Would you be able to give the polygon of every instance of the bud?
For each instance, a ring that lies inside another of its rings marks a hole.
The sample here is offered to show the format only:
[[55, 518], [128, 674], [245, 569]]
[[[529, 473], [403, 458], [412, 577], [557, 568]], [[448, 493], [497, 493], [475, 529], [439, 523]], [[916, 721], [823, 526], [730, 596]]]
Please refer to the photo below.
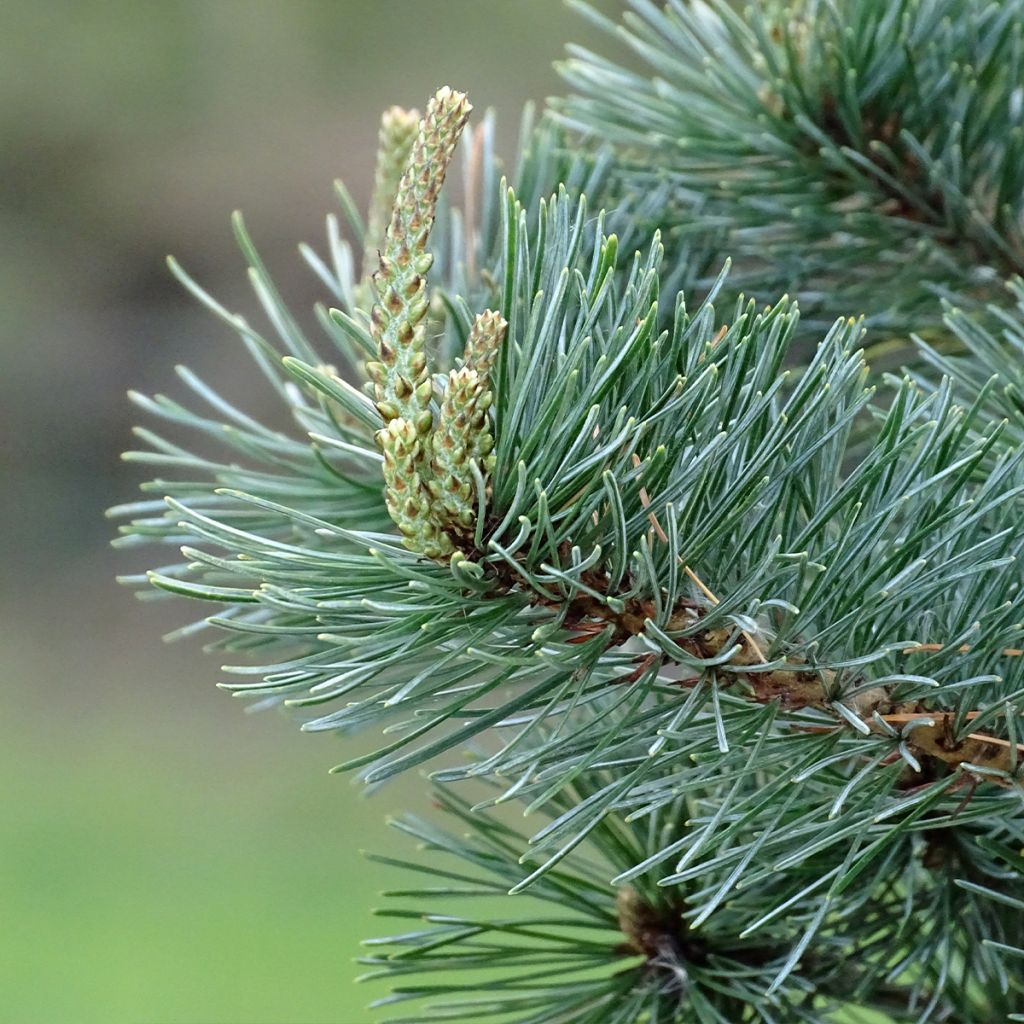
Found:
[[496, 359], [507, 329], [507, 322], [499, 312], [486, 310], [477, 316], [473, 324], [465, 346], [464, 359], [466, 365], [472, 366], [484, 379], [488, 376]]
[[394, 205], [401, 177], [406, 167], [419, 125], [419, 112], [395, 106], [384, 112], [380, 127], [373, 193], [367, 221], [363, 267], [363, 278], [367, 281], [378, 267], [379, 253], [383, 246], [386, 227]]

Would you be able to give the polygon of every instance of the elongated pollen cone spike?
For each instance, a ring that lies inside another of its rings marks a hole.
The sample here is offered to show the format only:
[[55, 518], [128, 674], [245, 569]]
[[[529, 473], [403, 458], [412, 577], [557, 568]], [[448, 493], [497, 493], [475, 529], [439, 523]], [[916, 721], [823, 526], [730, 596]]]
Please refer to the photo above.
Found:
[[505, 335], [507, 323], [500, 313], [488, 310], [475, 317], [464, 351], [466, 363], [460, 370], [451, 370], [443, 398], [432, 447], [433, 475], [429, 485], [432, 494], [444, 511], [446, 519], [453, 528], [464, 531], [474, 526], [476, 515], [475, 484], [471, 466], [474, 461], [485, 479], [495, 464], [492, 452], [494, 445], [488, 413], [493, 397], [489, 387], [489, 373]]
[[[400, 414], [413, 421], [416, 414], [429, 405], [430, 395], [424, 395], [419, 386], [430, 377], [423, 351], [424, 337], [423, 322], [428, 306], [424, 276], [432, 262], [427, 243], [434, 220], [438, 197], [456, 145], [471, 109], [466, 96], [445, 87], [432, 98], [420, 123], [395, 198], [376, 273], [373, 278], [377, 299], [372, 318], [372, 332], [385, 370], [384, 380], [374, 382], [377, 402], [395, 402]], [[412, 396], [397, 393], [396, 385], [400, 379], [411, 385]]]

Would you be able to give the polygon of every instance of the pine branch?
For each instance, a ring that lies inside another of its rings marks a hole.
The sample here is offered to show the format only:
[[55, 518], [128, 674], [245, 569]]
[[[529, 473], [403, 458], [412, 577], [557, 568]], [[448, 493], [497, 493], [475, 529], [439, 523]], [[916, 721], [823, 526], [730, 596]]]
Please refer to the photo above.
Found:
[[[668, 192], [631, 187], [608, 214], [590, 215], [581, 189], [615, 196], [607, 155], [572, 155], [549, 123], [528, 132], [514, 191], [498, 178], [489, 119], [466, 142], [471, 213], [439, 209], [441, 183], [469, 108], [463, 96], [443, 89], [427, 109], [399, 186], [377, 277], [378, 306], [366, 316], [356, 258], [367, 242], [351, 209], [354, 245], [328, 220], [329, 259], [302, 251], [339, 306], [316, 316], [331, 345], [324, 354], [284, 305], [238, 218], [238, 237], [275, 338], [273, 342], [180, 275], [195, 295], [236, 332], [296, 421], [296, 434], [267, 429], [184, 370], [181, 379], [211, 411], [198, 413], [166, 397], [135, 398], [147, 413], [225, 448], [209, 457], [144, 428], [135, 460], [168, 472], [145, 487], [158, 496], [111, 511], [130, 517], [122, 543], [165, 542], [183, 559], [136, 578], [166, 593], [214, 603], [217, 611], [192, 628], [215, 628], [234, 694], [294, 709], [308, 731], [377, 732], [376, 749], [344, 764], [372, 784], [424, 764], [433, 767], [440, 801], [471, 833], [464, 841], [424, 825], [406, 826], [431, 849], [425, 870], [443, 881], [408, 897], [447, 905], [370, 962], [392, 978], [431, 973], [427, 981], [398, 986], [390, 1002], [439, 997], [451, 1018], [535, 1021], [840, 1023], [852, 1005], [888, 1007], [899, 1020], [999, 1022], [1021, 1011], [1024, 802], [1019, 526], [1024, 464], [1012, 427], [992, 421], [1014, 393], [989, 384], [958, 406], [980, 371], [955, 361], [957, 380], [923, 386], [909, 374], [869, 386], [859, 321], [838, 319], [809, 354], [799, 346], [795, 304], [716, 303], [727, 275], [692, 309], [676, 287], [692, 270], [666, 261], [659, 235], [641, 237]], [[456, 893], [477, 896], [516, 892], [534, 911], [454, 914], [447, 903]], [[950, 324], [986, 354], [1002, 344], [950, 312]], [[531, 816], [532, 837], [506, 827], [499, 808], [508, 802]], [[469, 780], [499, 782], [472, 808], [452, 788]], [[446, 874], [434, 855], [445, 850], [471, 866]]]
[[[947, 346], [942, 350], [918, 338], [919, 351], [933, 370], [957, 382], [961, 399], [966, 404], [976, 404], [990, 419], [1005, 418], [1007, 440], [1019, 447], [1024, 441], [1024, 281], [1013, 279], [1007, 288], [1015, 303], [1014, 309], [992, 309], [990, 319], [993, 326], [987, 327], [960, 309], [947, 304], [945, 322], [960, 346], [955, 350]], [[922, 376], [921, 383], [930, 387], [929, 378]]]
[[[958, 1017], [940, 975], [962, 957], [977, 962], [974, 915], [993, 918], [983, 898], [960, 904], [961, 927], [950, 950], [922, 939], [911, 921], [928, 920], [929, 905], [968, 885], [917, 868], [919, 853], [910, 842], [903, 853], [917, 884], [905, 895], [895, 887], [847, 887], [827, 917], [820, 915], [820, 898], [801, 882], [772, 896], [785, 909], [751, 937], [743, 932], [745, 915], [762, 894], [750, 888], [709, 917], [699, 911], [708, 896], [696, 885], [661, 887], [649, 873], [616, 890], [604, 880], [641, 859], [684, 812], [682, 799], [640, 823], [603, 822], [526, 895], [510, 901], [501, 899], [515, 875], [513, 858], [523, 838], [496, 812], [474, 807], [443, 786], [434, 795], [458, 831], [444, 831], [419, 819], [403, 819], [396, 826], [420, 844], [421, 856], [412, 861], [373, 857], [422, 882], [388, 892], [384, 918], [415, 922], [412, 930], [372, 941], [363, 962], [372, 968], [364, 980], [390, 980], [393, 994], [374, 1005], [389, 1007], [417, 1005], [395, 1021], [415, 1022], [449, 1019], [520, 1021], [707, 1021], [725, 1024], [778, 1021], [835, 1024], [847, 1020], [847, 1007], [869, 1005], [890, 1011], [893, 1020], [921, 1020], [924, 1003], [931, 1003], [930, 1021], [996, 1023], [1020, 1003], [1021, 991], [993, 984], [982, 999], [968, 1000], [971, 1016]], [[557, 797], [549, 813], [570, 812], [601, 789], [583, 784]], [[790, 936], [820, 918], [814, 946], [790, 964]], [[899, 971], [900, 984], [885, 980], [886, 972]], [[899, 864], [890, 856], [883, 868], [896, 872]]]
[[[1003, 457], [978, 481], [996, 434], [982, 430], [975, 440], [946, 390], [927, 397], [901, 383], [867, 453], [849, 466], [845, 434], [867, 401], [855, 324], [839, 323], [802, 377], [786, 390], [781, 375], [795, 320], [785, 305], [761, 314], [742, 306], [723, 335], [709, 305], [688, 316], [680, 305], [672, 332], [653, 335], [658, 248], [616, 283], [613, 243], [599, 232], [583, 250], [581, 226], [561, 198], [542, 210], [536, 230], [548, 239], [535, 267], [515, 268], [531, 231], [523, 214], [510, 204], [505, 252], [512, 253], [512, 275], [499, 266], [494, 279], [525, 282], [510, 295], [508, 325], [548, 324], [502, 348], [496, 410], [494, 490], [473, 560], [435, 569], [411, 561], [386, 535], [360, 532], [249, 492], [234, 499], [332, 544], [270, 543], [183, 506], [175, 510], [195, 537], [244, 555], [243, 579], [223, 576], [229, 560], [195, 562], [205, 581], [191, 593], [243, 602], [223, 624], [245, 641], [270, 629], [306, 647], [299, 660], [244, 669], [265, 679], [230, 684], [233, 691], [319, 710], [305, 728], [319, 730], [391, 724], [389, 746], [350, 762], [374, 782], [425, 762], [498, 725], [497, 747], [477, 763], [447, 769], [445, 778], [501, 772], [539, 805], [581, 772], [614, 761], [625, 769], [606, 793], [535, 838], [542, 874], [603, 815], [655, 808], [683, 789], [759, 826], [758, 855], [798, 872], [828, 832], [830, 848], [860, 831], [885, 844], [895, 822], [945, 824], [963, 801], [949, 765], [1003, 785], [1010, 801], [1020, 773], [1008, 745], [990, 755], [970, 734], [1006, 739], [1017, 712], [1006, 703], [1023, 690], [1018, 658], [991, 669], [1021, 633], [1015, 609], [991, 600], [1016, 590], [1018, 462]], [[717, 826], [668, 840], [657, 862], [682, 854], [672, 882], [720, 856], [738, 864], [750, 850]], [[722, 791], [723, 780], [742, 776], [757, 749], [774, 764], [772, 781], [753, 793]], [[802, 826], [780, 831], [774, 800], [794, 787], [806, 802]], [[944, 724], [943, 749], [923, 725], [934, 712]], [[154, 582], [180, 592], [185, 584], [163, 573]], [[995, 794], [972, 806], [1008, 808]], [[654, 508], [666, 539], [658, 541], [649, 518]], [[595, 722], [614, 721], [595, 745]], [[896, 729], [884, 715], [913, 715]], [[552, 279], [533, 291], [541, 267]], [[565, 290], [577, 260], [577, 289]], [[395, 715], [416, 716], [395, 731]]]
[[726, 0], [658, 6], [645, 0], [631, 0], [620, 24], [615, 25], [577, 0], [575, 6], [629, 49], [637, 70], [575, 46], [560, 70], [574, 94], [557, 106], [565, 124], [617, 147], [628, 188], [639, 190], [666, 178], [674, 183], [676, 203], [658, 222], [687, 237], [710, 232], [708, 247], [732, 254], [738, 267], [735, 285], [762, 295], [790, 291], [817, 317], [866, 311], [871, 322], [894, 332], [922, 328], [932, 315], [934, 288], [999, 301], [998, 280], [1024, 270], [1024, 109], [1019, 94], [1024, 8], [1017, 0], [992, 5], [966, 0], [819, 3], [815, 0], [778, 0], [749, 6], [740, 16]]

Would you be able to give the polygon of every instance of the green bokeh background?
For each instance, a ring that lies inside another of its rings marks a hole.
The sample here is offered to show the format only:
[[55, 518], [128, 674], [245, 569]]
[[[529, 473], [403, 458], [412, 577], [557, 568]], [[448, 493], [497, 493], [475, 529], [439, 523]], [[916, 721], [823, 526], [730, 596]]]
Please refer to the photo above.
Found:
[[321, 296], [294, 249], [299, 240], [320, 241], [334, 176], [342, 175], [359, 198], [367, 196], [378, 112], [389, 103], [420, 104], [442, 82], [468, 90], [477, 107], [496, 106], [509, 153], [522, 104], [558, 89], [551, 67], [567, 40], [593, 42], [593, 30], [554, 0], [7, 0], [0, 38], [0, 669], [0, 1022], [153, 1022], [157, 1024], [352, 1024], [373, 1019], [363, 1007], [376, 991], [352, 984], [359, 939], [388, 930], [369, 916], [378, 890], [396, 879], [360, 860], [359, 848], [396, 849], [384, 816], [423, 803], [422, 788], [412, 779], [364, 800], [346, 780], [326, 773], [339, 756], [333, 739], [304, 735], [279, 714], [251, 715], [217, 689], [217, 662], [188, 642], [164, 646], [160, 634], [188, 620], [182, 604], [140, 604], [112, 576], [144, 568], [145, 558], [111, 551], [104, 506], [132, 498], [141, 474], [117, 461], [135, 417], [123, 395], [128, 387], [176, 392], [172, 366], [183, 361], [252, 409], [268, 402], [233, 338], [184, 298], [165, 270], [164, 255], [172, 251], [213, 293], [249, 315], [254, 311], [226, 218], [239, 206], [284, 290], [303, 309]]

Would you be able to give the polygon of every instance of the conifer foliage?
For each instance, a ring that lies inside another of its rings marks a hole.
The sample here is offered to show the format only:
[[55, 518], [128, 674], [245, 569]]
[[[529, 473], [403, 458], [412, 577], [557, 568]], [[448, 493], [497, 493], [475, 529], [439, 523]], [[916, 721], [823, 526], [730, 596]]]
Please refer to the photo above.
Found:
[[660, 212], [659, 227], [707, 237], [733, 255], [742, 288], [795, 290], [818, 315], [863, 312], [879, 327], [917, 330], [936, 313], [935, 286], [993, 298], [1002, 279], [1024, 271], [1024, 4], [1017, 0], [987, 3], [976, 0], [772, 0], [743, 7], [720, 0], [672, 0], [662, 6], [648, 0], [631, 0], [620, 24], [613, 24], [579, 1], [578, 8], [610, 33], [630, 57], [622, 62], [574, 47], [562, 67], [571, 95], [556, 104], [562, 118], [587, 134], [615, 142], [630, 189], [668, 180], [674, 201]]
[[[212, 629], [232, 694], [291, 711], [308, 731], [369, 732], [374, 748], [339, 765], [374, 785], [413, 768], [430, 772], [436, 812], [397, 824], [422, 852], [393, 863], [397, 885], [382, 913], [399, 931], [367, 944], [368, 977], [388, 980], [387, 1019], [626, 1024], [897, 1021], [979, 1023], [1024, 1019], [1024, 533], [1024, 284], [1011, 276], [1022, 267], [1022, 6], [1015, 0], [772, 2], [740, 15], [725, 3], [633, 1], [617, 34], [642, 58], [639, 70], [577, 52], [564, 68], [573, 93], [538, 123], [525, 119], [516, 171], [501, 178], [489, 115], [473, 126], [466, 96], [443, 87], [419, 114], [394, 107], [382, 119], [374, 195], [366, 223], [339, 185], [348, 234], [329, 216], [327, 257], [301, 247], [332, 303], [316, 309], [317, 345], [280, 298], [239, 217], [234, 227], [273, 337], [226, 310], [172, 263], [183, 283], [235, 332], [293, 418], [292, 431], [268, 428], [182, 368], [194, 404], [133, 395], [142, 410], [197, 443], [139, 428], [146, 449], [126, 456], [159, 470], [143, 500], [115, 508], [125, 546], [163, 542], [182, 558], [130, 581], [207, 603], [213, 611], [181, 633]], [[909, 341], [899, 375], [871, 368], [865, 322]], [[441, 187], [461, 152], [463, 206], [446, 204]], [[815, 314], [805, 326], [783, 288], [806, 297]]]

